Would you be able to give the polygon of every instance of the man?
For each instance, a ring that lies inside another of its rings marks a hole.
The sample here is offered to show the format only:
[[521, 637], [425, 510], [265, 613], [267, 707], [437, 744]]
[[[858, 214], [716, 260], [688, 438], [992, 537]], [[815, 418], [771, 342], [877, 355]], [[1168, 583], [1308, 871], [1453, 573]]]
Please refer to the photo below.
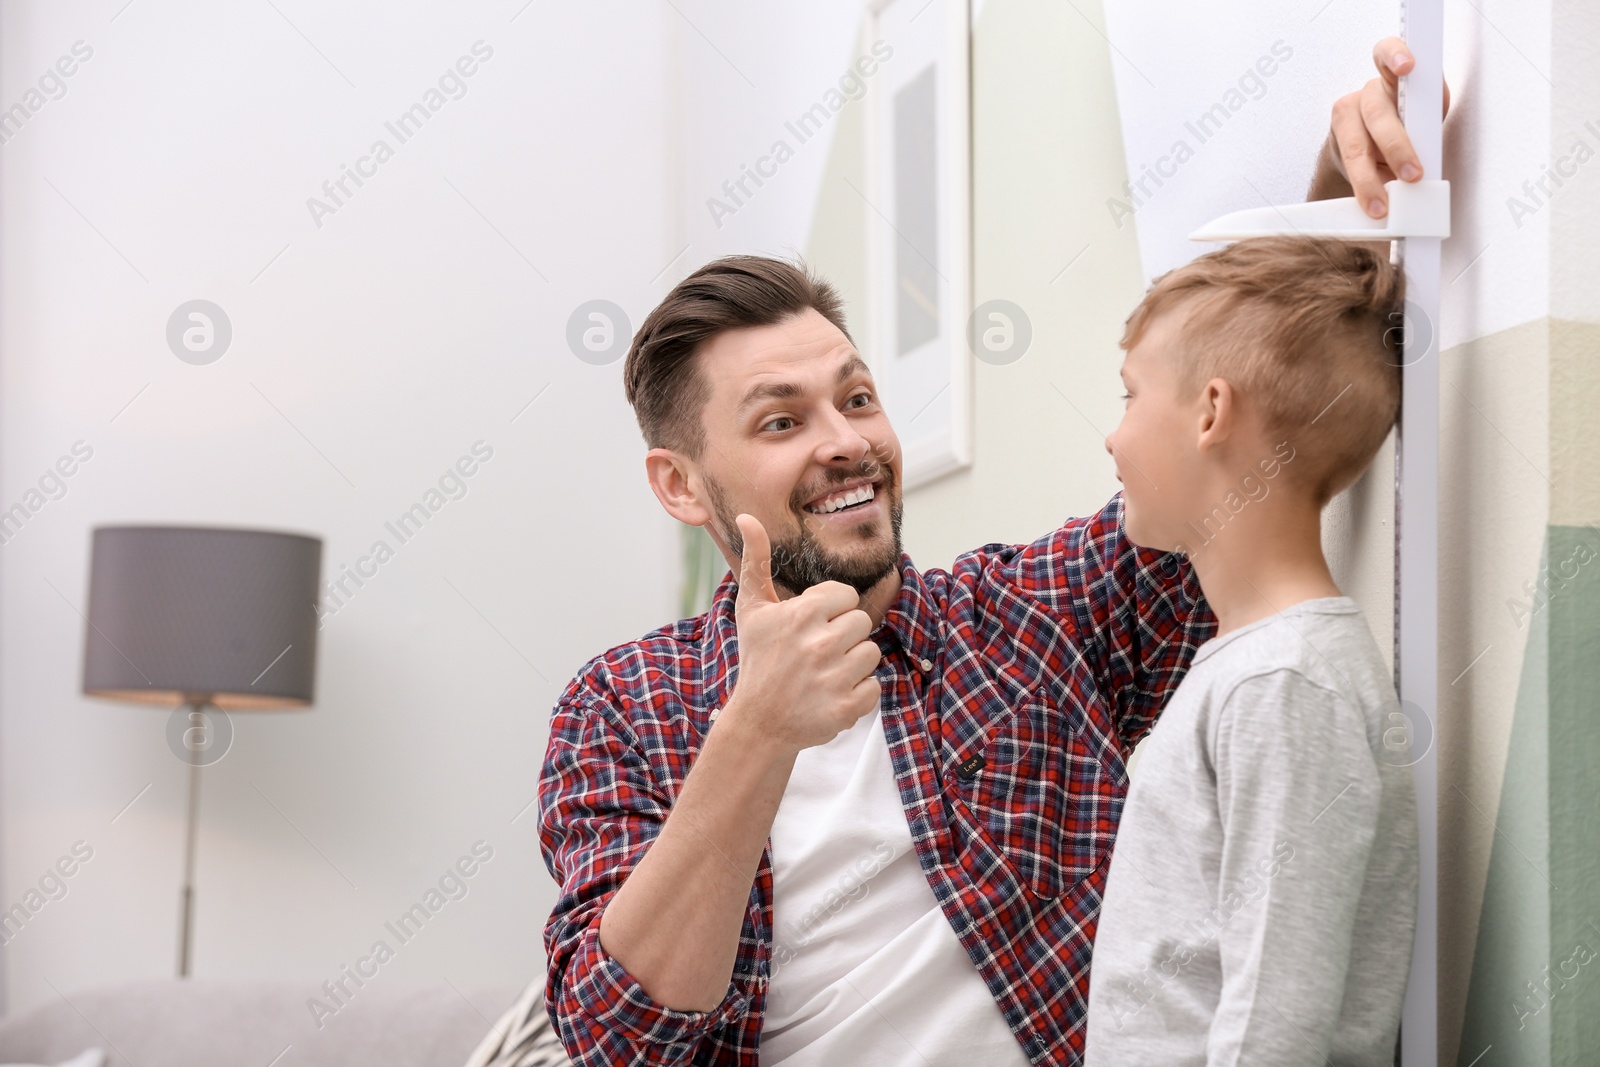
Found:
[[[953, 572], [917, 570], [900, 549], [901, 465], [898, 443], [828, 285], [778, 260], [734, 256], [705, 266], [680, 283], [640, 327], [623, 373], [647, 444], [648, 480], [666, 511], [685, 523], [706, 526], [731, 567], [708, 612], [604, 653], [585, 665], [557, 702], [541, 784], [541, 848], [562, 893], [546, 927], [548, 1010], [577, 1064], [1005, 1064], [1081, 1062], [1090, 953], [1109, 851], [1126, 789], [1125, 759], [1216, 625], [1183, 558], [1133, 547], [1121, 531], [1122, 498], [1025, 546], [987, 545], [958, 559]], [[1383, 180], [1421, 177], [1394, 106], [1396, 77], [1411, 68], [1402, 42], [1390, 37], [1373, 51], [1381, 76], [1338, 102], [1310, 196], [1355, 195], [1381, 216]]]

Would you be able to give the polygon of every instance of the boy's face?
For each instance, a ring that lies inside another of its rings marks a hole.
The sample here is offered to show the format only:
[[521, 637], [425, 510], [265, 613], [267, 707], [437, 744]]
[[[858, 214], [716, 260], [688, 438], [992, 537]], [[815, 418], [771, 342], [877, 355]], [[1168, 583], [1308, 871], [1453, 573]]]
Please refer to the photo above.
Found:
[[1194, 538], [1186, 529], [1187, 520], [1205, 509], [1198, 507], [1208, 479], [1197, 444], [1202, 414], [1197, 395], [1181, 395], [1177, 371], [1183, 313], [1181, 308], [1162, 314], [1148, 325], [1139, 341], [1126, 354], [1121, 372], [1126, 394], [1123, 419], [1104, 443], [1115, 462], [1118, 480], [1123, 483], [1125, 531], [1134, 544], [1170, 552]]

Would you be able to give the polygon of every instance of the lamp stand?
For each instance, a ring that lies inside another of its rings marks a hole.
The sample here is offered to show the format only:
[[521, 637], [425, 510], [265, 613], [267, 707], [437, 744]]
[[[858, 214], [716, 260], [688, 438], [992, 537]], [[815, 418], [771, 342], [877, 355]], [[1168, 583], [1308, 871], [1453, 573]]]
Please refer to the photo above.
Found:
[[197, 744], [197, 730], [202, 734], [210, 727], [204, 718], [204, 709], [210, 701], [204, 700], [190, 700], [184, 705], [189, 707], [191, 725], [183, 734], [189, 769], [188, 780], [188, 798], [183, 887], [181, 893], [181, 926], [178, 962], [178, 977], [185, 978], [190, 975], [192, 955], [194, 883], [201, 765], [199, 753], [204, 744]]

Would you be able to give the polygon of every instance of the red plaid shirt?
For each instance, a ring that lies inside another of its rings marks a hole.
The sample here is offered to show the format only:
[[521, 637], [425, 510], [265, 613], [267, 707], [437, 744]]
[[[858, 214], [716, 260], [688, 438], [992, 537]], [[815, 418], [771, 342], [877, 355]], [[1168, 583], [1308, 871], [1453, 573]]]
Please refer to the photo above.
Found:
[[[1216, 624], [1183, 557], [1136, 548], [1123, 537], [1120, 493], [1093, 517], [1074, 519], [1029, 545], [988, 544], [957, 559], [953, 571], [918, 571], [902, 553], [900, 593], [873, 637], [881, 649], [882, 722], [917, 856], [939, 905], [1033, 1063], [1077, 1064], [1082, 1056], [1090, 958], [1110, 850], [1128, 784], [1124, 758], [1149, 727]], [[705, 615], [679, 622], [591, 659], [567, 687], [555, 708], [540, 786], [541, 848], [561, 895], [546, 925], [547, 1006], [571, 1058], [582, 1067], [652, 1064], [756, 1065], [772, 946], [771, 850], [763, 855], [749, 898], [734, 971], [724, 1002], [708, 1012], [677, 1011], [656, 1004], [598, 942], [603, 908], [660, 832], [717, 710], [728, 700], [737, 677], [736, 578], [729, 572]]]

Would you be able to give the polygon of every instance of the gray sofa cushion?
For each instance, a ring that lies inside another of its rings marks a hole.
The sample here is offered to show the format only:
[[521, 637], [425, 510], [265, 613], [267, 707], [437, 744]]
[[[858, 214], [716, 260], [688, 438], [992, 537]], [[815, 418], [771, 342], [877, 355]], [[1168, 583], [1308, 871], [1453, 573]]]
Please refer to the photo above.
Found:
[[66, 1000], [60, 998], [0, 1021], [0, 1062], [57, 1063], [97, 1046], [107, 1051], [107, 1067], [377, 1067], [460, 1067], [522, 990], [513, 988], [455, 990], [451, 985], [415, 988], [371, 982], [356, 991], [335, 1014], [317, 1019], [306, 1002], [321, 991], [304, 983], [163, 979], [64, 992]]

